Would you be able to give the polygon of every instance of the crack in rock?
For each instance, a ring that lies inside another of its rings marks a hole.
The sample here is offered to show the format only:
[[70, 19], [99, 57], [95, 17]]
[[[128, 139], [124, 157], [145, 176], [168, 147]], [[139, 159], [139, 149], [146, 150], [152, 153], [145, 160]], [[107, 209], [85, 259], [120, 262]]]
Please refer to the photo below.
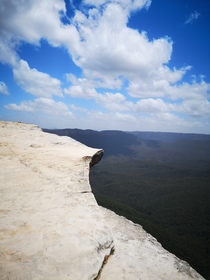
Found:
[[111, 247], [109, 255], [105, 255], [105, 256], [100, 269], [99, 270], [97, 276], [92, 280], [99, 280], [102, 273], [104, 267], [107, 263], [110, 257], [114, 254], [115, 250], [114, 246], [112, 247]]

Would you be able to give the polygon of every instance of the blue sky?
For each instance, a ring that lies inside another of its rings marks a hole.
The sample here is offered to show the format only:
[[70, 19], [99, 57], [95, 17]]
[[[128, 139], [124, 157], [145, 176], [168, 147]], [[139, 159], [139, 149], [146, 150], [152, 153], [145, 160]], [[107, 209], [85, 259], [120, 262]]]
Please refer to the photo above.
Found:
[[210, 22], [210, 5], [209, 0], [185, 0], [181, 1], [155, 0], [85, 0], [81, 1], [67, 0], [21, 0], [17, 1], [9, 0], [1, 0], [0, 11], [0, 120], [28, 122], [36, 124], [43, 128], [75, 128], [103, 130], [108, 129], [116, 129], [128, 131], [163, 131], [201, 133], [210, 134], [210, 34], [209, 30]]

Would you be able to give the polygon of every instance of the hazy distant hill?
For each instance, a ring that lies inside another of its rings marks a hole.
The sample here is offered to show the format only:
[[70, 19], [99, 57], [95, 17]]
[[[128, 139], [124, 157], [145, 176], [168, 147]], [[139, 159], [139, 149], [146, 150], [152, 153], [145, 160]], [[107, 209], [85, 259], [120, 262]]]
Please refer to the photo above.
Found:
[[206, 278], [210, 279], [210, 182], [210, 135], [150, 132], [97, 131], [74, 129], [62, 129], [54, 130], [44, 129], [44, 131], [61, 135], [69, 136], [91, 147], [104, 149], [105, 153], [103, 160], [90, 171], [90, 183], [95, 196], [99, 204], [114, 211], [143, 226], [145, 230], [157, 238], [165, 248], [187, 262]]
[[141, 139], [158, 140], [158, 141], [169, 142], [175, 142], [180, 140], [199, 141], [210, 141], [210, 135], [200, 134], [184, 133], [180, 133], [162, 132], [144, 132], [136, 131], [131, 133], [137, 136]]
[[133, 152], [130, 147], [132, 145], [137, 145], [139, 144], [139, 140], [137, 136], [125, 132], [119, 131], [102, 131], [100, 132], [92, 130], [70, 129], [57, 129], [55, 130], [43, 129], [43, 131], [51, 133], [54, 133], [61, 136], [67, 136], [71, 137], [80, 142], [88, 146], [95, 148], [100, 148], [104, 149], [105, 153], [106, 156], [111, 155], [124, 155], [128, 156], [132, 155]]
[[110, 156], [119, 156], [119, 155], [139, 158], [144, 159], [150, 159], [162, 161], [183, 160], [208, 160], [210, 157], [210, 135], [174, 133], [150, 132], [128, 132], [109, 130], [100, 132], [92, 130], [70, 129], [56, 129], [52, 130], [48, 129], [43, 129], [43, 131], [56, 134], [62, 136], [69, 136], [86, 145], [95, 148], [100, 148], [104, 149], [105, 157]]

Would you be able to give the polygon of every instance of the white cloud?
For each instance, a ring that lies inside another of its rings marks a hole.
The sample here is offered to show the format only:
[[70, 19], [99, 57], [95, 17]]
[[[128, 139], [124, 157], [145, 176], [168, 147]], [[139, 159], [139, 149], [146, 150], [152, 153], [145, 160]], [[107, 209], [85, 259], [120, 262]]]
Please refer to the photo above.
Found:
[[112, 112], [108, 112], [106, 113], [99, 111], [89, 111], [85, 119], [83, 117], [83, 122], [82, 124], [84, 128], [91, 128], [99, 130], [114, 129], [131, 130], [135, 130], [137, 125], [137, 121], [134, 115], [130, 114], [126, 114], [117, 112], [116, 113]]
[[127, 114], [116, 112], [114, 116], [114, 119], [117, 120], [125, 122], [130, 122], [128, 123], [132, 122], [136, 122], [136, 118], [135, 116], [131, 114]]
[[35, 96], [40, 97], [44, 97], [49, 98], [54, 95], [62, 97], [61, 83], [58, 79], [50, 77], [47, 73], [40, 72], [36, 69], [30, 69], [30, 68], [27, 62], [23, 60], [20, 60], [19, 64], [13, 69], [14, 77], [17, 83], [27, 92]]
[[111, 111], [116, 111], [129, 110], [133, 107], [133, 103], [126, 100], [125, 96], [119, 92], [115, 93], [110, 92], [98, 93], [96, 89], [92, 87], [95, 85], [96, 87], [97, 82], [92, 81], [85, 78], [81, 78], [77, 79], [75, 76], [71, 75], [68, 76], [69, 81], [71, 81], [72, 85], [68, 88], [64, 89], [64, 93], [69, 95], [72, 97], [77, 98], [94, 99], [96, 103], [105, 108]]
[[129, 76], [134, 73], [139, 76], [144, 75], [155, 68], [159, 68], [163, 63], [167, 63], [170, 59], [172, 48], [172, 44], [168, 38], [161, 38], [156, 40], [150, 41], [148, 39], [145, 32], [140, 33], [136, 30], [131, 29], [127, 27], [128, 16], [120, 4], [109, 3], [101, 14], [97, 9], [92, 9], [87, 17], [80, 12], [77, 12], [74, 18], [75, 25], [77, 25], [78, 30], [81, 40], [77, 58], [74, 58], [75, 63], [83, 69], [85, 74], [87, 75], [93, 72], [94, 76], [98, 73], [106, 75], [112, 74], [112, 77], [117, 77], [120, 75]]
[[9, 92], [7, 86], [4, 82], [0, 81], [0, 94], [4, 94], [9, 95]]
[[[140, 9], [144, 7], [147, 8], [150, 6], [151, 2], [151, 0], [111, 0], [113, 1], [109, 1], [113, 3], [119, 4], [125, 9], [130, 10], [128, 11]], [[103, 5], [107, 4], [108, 1], [106, 0], [84, 0], [83, 2], [87, 5], [91, 5], [96, 7], [98, 8]]]
[[34, 44], [39, 44], [40, 38], [46, 38], [51, 42], [56, 45], [62, 41], [62, 44], [64, 38], [62, 33], [66, 31], [65, 26], [61, 24], [60, 19], [61, 11], [64, 15], [66, 11], [65, 2], [61, 0], [46, 0], [39, 2], [35, 0], [24, 0], [18, 1], [6, 0], [2, 0], [0, 9], [1, 21], [1, 28], [3, 35], [12, 36], [16, 38], [16, 40], [22, 40]]
[[0, 61], [10, 64], [14, 66], [17, 59], [16, 50], [15, 52], [16, 47], [23, 41], [36, 45], [38, 45], [41, 38], [45, 39], [54, 46], [65, 45], [72, 52], [74, 52], [74, 48], [78, 48], [79, 38], [76, 29], [74, 25], [63, 25], [60, 19], [61, 15], [65, 15], [66, 11], [64, 0], [45, 0], [37, 2], [36, 0], [23, 0], [19, 1], [7, 0], [2, 0], [0, 7], [0, 35], [1, 39], [0, 50], [3, 51], [4, 55], [0, 55]]
[[199, 129], [202, 124], [198, 122], [194, 122], [193, 124], [192, 120], [180, 117], [174, 114], [168, 113], [163, 113], [156, 116], [156, 127], [161, 131], [173, 131], [186, 132], [190, 132], [192, 128], [193, 127]]
[[115, 93], [107, 92], [103, 94], [98, 94], [96, 98], [96, 102], [102, 106], [110, 111], [127, 111], [133, 108], [134, 104], [132, 102], [126, 101], [126, 100], [125, 96], [120, 93]]
[[192, 128], [196, 134], [196, 132], [198, 133], [205, 130], [207, 132], [209, 128], [209, 124], [206, 128], [203, 123], [198, 121], [192, 121], [192, 119], [186, 118], [184, 118], [176, 114], [175, 114], [168, 112], [159, 112], [161, 113], [147, 115], [146, 117], [144, 116], [139, 119], [140, 124], [138, 130], [153, 131], [161, 131], [166, 132], [164, 131], [173, 132], [192, 132]]
[[100, 6], [105, 4], [107, 1], [108, 0], [84, 0], [83, 2], [87, 5], [92, 5], [96, 7], [100, 7]]
[[22, 101], [20, 105], [18, 105], [14, 103], [9, 104], [4, 106], [6, 109], [18, 111], [30, 112], [34, 112], [35, 111], [32, 105], [32, 102], [30, 102]]
[[133, 106], [132, 102], [126, 101], [126, 98], [122, 94], [118, 92], [119, 93], [106, 92], [102, 94], [97, 92], [95, 89], [87, 87], [87, 88], [81, 85], [74, 85], [65, 90], [64, 88], [64, 93], [69, 95], [75, 98], [79, 98], [92, 99], [98, 104], [103, 107], [111, 111], [121, 110], [128, 110], [132, 108]]
[[79, 98], [92, 99], [96, 98], [97, 94], [96, 90], [92, 87], [91, 83], [88, 80], [81, 78], [77, 79], [76, 78], [73, 82], [72, 80], [72, 84], [69, 88], [65, 88], [64, 90], [64, 93], [76, 98]]
[[[107, 4], [101, 12], [95, 9], [90, 9], [88, 14], [86, 15], [79, 11], [75, 14], [74, 23], [77, 26], [80, 37], [80, 48], [78, 48], [78, 53], [77, 58], [74, 58], [75, 63], [83, 69], [85, 76], [88, 80], [93, 79], [101, 81], [100, 87], [108, 87], [109, 82], [119, 90], [123, 83], [123, 79], [128, 80], [128, 92], [130, 96], [138, 98], [162, 97], [167, 96], [172, 94], [174, 85], [182, 79], [186, 73], [191, 67], [189, 66], [178, 69], [170, 69], [166, 65], [170, 59], [172, 51], [172, 42], [167, 37], [149, 41], [145, 32], [140, 33], [136, 30], [131, 29], [127, 27], [128, 16], [126, 12], [122, 7], [121, 2], [115, 1]], [[75, 93], [82, 89], [77, 87], [74, 89]], [[119, 83], [114, 85], [113, 80]], [[95, 87], [92, 83], [92, 89]], [[113, 25], [113, 17], [115, 20]], [[91, 4], [95, 3], [93, 0]]]
[[[159, 98], [156, 99], [150, 98], [146, 99], [142, 99], [136, 102], [135, 107], [134, 107], [136, 112], [145, 113], [150, 114], [154, 119], [158, 118], [158, 119], [162, 118], [165, 121], [172, 121], [172, 119], [178, 123], [185, 122], [184, 119], [191, 118], [192, 123], [193, 122], [192, 118], [206, 119], [210, 117], [210, 103], [207, 99], [203, 98], [197, 99], [185, 99], [175, 103], [170, 103], [170, 99], [166, 102]], [[183, 117], [178, 119], [177, 115], [181, 113]]]
[[201, 100], [186, 100], [178, 106], [177, 107], [177, 111], [181, 112], [188, 115], [189, 116], [195, 118], [209, 118], [210, 116], [210, 103], [209, 101], [204, 99], [199, 99]]
[[162, 66], [157, 69], [156, 68], [152, 69], [154, 70], [147, 73], [145, 70], [145, 76], [141, 77], [136, 76], [130, 79], [130, 81], [129, 85], [127, 89], [130, 96], [138, 98], [162, 97], [166, 96], [171, 95], [171, 91], [172, 92], [176, 82], [180, 81], [185, 74], [190, 68], [189, 66], [178, 70], [174, 68], [175, 69], [171, 70], [166, 66]]
[[117, 89], [121, 89], [123, 83], [123, 79], [121, 77], [113, 78], [112, 74], [104, 76], [103, 74], [97, 73], [95, 76], [93, 72], [92, 74], [94, 75], [85, 75], [85, 77], [81, 78], [79, 78], [72, 74], [66, 74], [66, 78], [68, 82], [69, 82], [73, 85], [80, 85], [91, 88], [100, 88]]
[[[120, 112], [105, 113], [98, 111], [89, 111], [86, 118], [82, 118], [82, 128], [90, 128], [98, 130], [105, 129], [121, 129], [125, 131], [133, 131], [137, 130], [142, 131], [160, 131], [183, 132], [193, 132], [192, 131], [199, 133], [203, 131], [203, 133], [208, 133], [209, 129], [209, 123], [205, 124], [197, 119], [192, 120], [192, 118], [186, 119], [176, 114], [168, 112], [163, 112], [147, 114], [141, 114], [137, 115], [130, 113], [132, 114], [118, 113]], [[80, 123], [81, 119], [78, 118], [74, 122], [74, 126]]]
[[189, 99], [193, 100], [208, 99], [208, 93], [210, 90], [210, 84], [202, 80], [199, 84], [199, 82], [193, 82], [192, 84], [188, 83], [184, 83], [172, 86], [167, 89], [167, 94], [172, 100], [183, 99], [181, 100]]
[[11, 104], [5, 105], [5, 108], [11, 110], [21, 111], [30, 112], [39, 112], [52, 115], [58, 115], [73, 116], [73, 114], [69, 111], [68, 107], [65, 103], [61, 102], [57, 102], [51, 99], [41, 97], [36, 99], [33, 101], [22, 101], [20, 104], [20, 105], [15, 104]]
[[149, 98], [147, 99], [142, 99], [137, 102], [135, 106], [135, 110], [140, 112], [153, 113], [164, 112], [168, 112], [172, 110], [173, 110], [174, 106], [173, 104], [167, 103], [162, 100], [163, 99], [158, 98], [158, 99]]
[[201, 14], [196, 11], [194, 11], [194, 13], [193, 11], [185, 22], [185, 24], [189, 24], [194, 22], [195, 21], [199, 18]]
[[75, 111], [83, 112], [84, 113], [88, 113], [88, 110], [82, 107], [77, 106], [73, 104], [71, 104], [70, 103], [69, 108]]
[[[134, 78], [136, 79], [131, 79], [129, 85], [127, 89], [130, 96], [137, 98], [163, 98], [165, 97], [172, 100], [176, 100], [195, 99], [195, 100], [202, 99], [208, 99], [210, 88], [210, 84], [205, 82], [201, 77], [201, 81], [197, 81], [193, 79], [191, 83], [189, 82], [179, 82], [183, 76], [191, 67], [187, 67], [179, 70], [174, 70], [175, 72], [168, 70], [164, 75], [164, 71], [160, 70], [158, 76], [156, 74], [152, 73], [150, 77], [146, 77], [143, 79]], [[173, 81], [176, 80], [176, 82]]]
[[[2, 37], [0, 40], [0, 63], [7, 64], [12, 65], [10, 66], [15, 66], [18, 60], [18, 57], [15, 51], [14, 52], [15, 44], [9, 40], [6, 39]], [[0, 31], [0, 35], [1, 37], [1, 33]]]
[[[196, 119], [209, 117], [209, 95], [210, 85], [202, 80], [195, 80], [190, 83], [182, 82], [184, 75], [191, 69], [189, 66], [178, 69], [170, 69], [168, 65], [172, 53], [173, 42], [167, 37], [150, 40], [145, 32], [139, 32], [128, 27], [128, 21], [131, 12], [142, 8], [148, 8], [151, 3], [151, 0], [82, 0], [81, 11], [75, 10], [75, 16], [69, 20], [69, 24], [63, 24], [60, 18], [66, 14], [65, 2], [61, 0], [45, 0], [41, 1], [33, 0], [2, 0], [0, 7], [0, 62], [7, 63], [12, 66], [15, 80], [23, 90], [38, 98], [33, 101], [23, 101], [18, 105], [14, 103], [4, 106], [8, 109], [27, 112], [43, 112], [51, 116], [55, 114], [72, 116], [69, 107], [77, 113], [81, 112], [90, 117], [86, 120], [79, 119], [82, 123], [90, 124], [93, 122], [105, 127], [114, 125], [121, 127], [122, 123], [128, 124], [121, 129], [131, 128], [130, 123], [133, 129], [140, 129], [149, 127], [171, 129], [171, 123], [178, 129], [179, 124], [182, 128], [190, 128], [190, 122], [184, 120], [184, 116]], [[81, 77], [77, 77], [71, 74], [66, 75], [71, 86], [63, 91], [68, 97], [94, 100], [96, 104], [107, 109], [106, 113], [98, 111], [94, 112], [71, 104], [70, 107], [61, 102], [57, 102], [51, 99], [53, 96], [63, 97], [60, 81], [46, 73], [40, 72], [36, 69], [31, 69], [26, 61], [20, 59], [15, 51], [24, 41], [39, 46], [41, 37], [53, 46], [65, 46], [76, 65], [80, 67], [83, 72]], [[198, 19], [200, 15], [196, 10], [187, 20], [186, 24]], [[6, 93], [5, 85], [0, 83], [0, 91]]]

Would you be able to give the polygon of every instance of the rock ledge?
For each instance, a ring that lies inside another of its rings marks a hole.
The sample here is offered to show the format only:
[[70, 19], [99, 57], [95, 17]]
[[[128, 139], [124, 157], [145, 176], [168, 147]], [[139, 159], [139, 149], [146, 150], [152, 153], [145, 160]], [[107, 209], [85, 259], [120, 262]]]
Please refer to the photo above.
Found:
[[89, 184], [89, 167], [98, 162], [104, 151], [90, 148], [68, 137], [61, 137], [43, 132], [37, 126], [20, 123], [0, 122], [1, 169], [0, 179], [0, 279], [21, 280], [37, 279], [42, 280], [88, 280], [99, 279], [103, 280], [142, 279], [154, 280], [161, 279], [204, 279], [187, 264], [168, 252], [150, 235], [145, 232], [141, 227], [114, 213], [97, 205]]

